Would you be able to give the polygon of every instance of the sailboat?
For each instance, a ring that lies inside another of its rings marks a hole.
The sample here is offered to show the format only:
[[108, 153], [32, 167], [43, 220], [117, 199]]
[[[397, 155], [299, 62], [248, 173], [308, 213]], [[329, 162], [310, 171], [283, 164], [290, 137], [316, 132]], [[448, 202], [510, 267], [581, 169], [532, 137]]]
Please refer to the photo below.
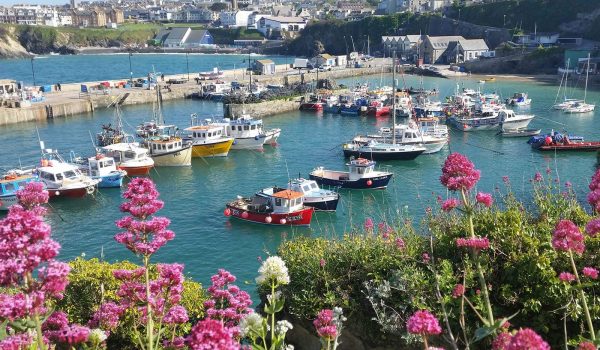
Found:
[[149, 155], [154, 161], [154, 166], [191, 166], [192, 150], [192, 146], [190, 142], [184, 142], [183, 138], [179, 135], [179, 128], [174, 125], [168, 125], [164, 123], [164, 117], [162, 111], [162, 99], [160, 93], [160, 89], [157, 89], [157, 100], [152, 121], [144, 123], [138, 127], [137, 135], [144, 139], [142, 146], [149, 150]]
[[585, 66], [586, 73], [586, 77], [584, 93], [584, 97], [582, 101], [574, 103], [573, 105], [566, 108], [563, 110], [567, 113], [573, 114], [578, 113], [586, 113], [594, 111], [596, 105], [592, 104], [589, 104], [585, 102], [587, 95], [587, 90], [589, 74], [590, 54], [588, 53], [587, 63]]
[[[558, 110], [563, 110], [567, 108], [572, 106], [577, 103], [583, 102], [582, 100], [569, 98], [566, 97], [568, 82], [568, 77], [570, 64], [570, 60], [567, 60], [567, 64], [562, 76], [555, 100], [555, 104], [553, 105], [553, 109]], [[563, 101], [561, 102], [558, 101], [558, 96], [559, 98], [561, 87], [563, 90]], [[563, 80], [564, 82], [564, 88], [563, 85]]]
[[[343, 145], [343, 152], [346, 157], [360, 157], [372, 160], [412, 160], [427, 150], [422, 145], [408, 144], [398, 144], [396, 137], [396, 129], [393, 127], [391, 143], [385, 142], [381, 142], [374, 140], [370, 140], [366, 143], [352, 141]], [[393, 60], [393, 72], [392, 76], [393, 84], [393, 92], [396, 93], [395, 69], [396, 71], [396, 54], [394, 51]], [[396, 125], [396, 118], [395, 97], [392, 100], [392, 109], [393, 125]]]
[[113, 127], [111, 123], [107, 125], [102, 125], [102, 131], [96, 135], [98, 147], [103, 147], [117, 143], [123, 142], [123, 141], [128, 135], [123, 131], [123, 127], [122, 122], [120, 115], [120, 110], [117, 110], [118, 108], [129, 95], [129, 93], [125, 93], [117, 98], [117, 100], [113, 101], [108, 107], [115, 106], [115, 119], [116, 125]]

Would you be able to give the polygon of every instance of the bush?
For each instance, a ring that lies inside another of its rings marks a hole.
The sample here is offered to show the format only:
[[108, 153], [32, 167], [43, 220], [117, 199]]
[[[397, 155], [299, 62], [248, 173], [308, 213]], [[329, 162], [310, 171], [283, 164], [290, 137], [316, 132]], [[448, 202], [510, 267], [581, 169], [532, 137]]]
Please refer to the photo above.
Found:
[[[71, 321], [85, 325], [91, 318], [102, 302], [118, 299], [116, 294], [121, 282], [113, 277], [112, 271], [120, 269], [133, 269], [140, 267], [128, 261], [112, 263], [101, 261], [95, 258], [87, 260], [82, 258], [77, 258], [69, 263], [71, 267], [71, 271], [69, 275], [69, 284], [64, 294], [64, 298], [56, 305], [58, 309], [67, 313]], [[200, 284], [190, 280], [185, 280], [181, 304], [187, 311], [191, 322], [184, 328], [189, 330], [192, 324], [204, 316], [203, 302], [209, 299]], [[136, 348], [130, 334], [126, 331], [128, 327], [127, 322], [123, 322], [119, 327], [116, 332], [112, 333], [108, 340], [108, 348]], [[154, 265], [151, 274], [156, 272]]]
[[[469, 298], [478, 310], [485, 310], [474, 270], [468, 268], [471, 257], [456, 247], [456, 239], [465, 235], [466, 219], [462, 215], [437, 212], [426, 216], [420, 229], [404, 224], [397, 225], [393, 231], [384, 236], [376, 227], [345, 235], [340, 239], [298, 238], [280, 245], [279, 255], [285, 260], [290, 272], [291, 283], [284, 292], [288, 301], [287, 312], [299, 319], [312, 319], [319, 309], [340, 305], [348, 316], [348, 328], [354, 335], [375, 345], [396, 345], [401, 337], [408, 346], [412, 340], [403, 327], [412, 311], [427, 308], [442, 318], [442, 304], [448, 312], [448, 320], [455, 335], [459, 332], [460, 298], [452, 298], [453, 288], [458, 284], [464, 284]], [[580, 333], [585, 323], [581, 306], [574, 295], [574, 288], [558, 280], [558, 272], [571, 270], [568, 259], [555, 251], [550, 243], [553, 229], [559, 219], [570, 219], [582, 228], [590, 218], [570, 190], [564, 191], [551, 179], [533, 183], [532, 203], [524, 203], [515, 199], [508, 184], [506, 193], [495, 196], [500, 204], [488, 209], [478, 209], [474, 218], [475, 233], [489, 239], [492, 248], [480, 256], [490, 289], [490, 296], [496, 317], [501, 318], [516, 314], [510, 321], [514, 328], [531, 327], [540, 333], [554, 348], [565, 343], [562, 317], [567, 317], [567, 330], [571, 341]], [[586, 254], [576, 260], [577, 266], [600, 266], [600, 237], [586, 238]], [[594, 320], [600, 319], [600, 296], [590, 289], [589, 298], [590, 311]], [[468, 308], [465, 315], [467, 328], [472, 335], [481, 323]], [[490, 338], [472, 345], [472, 348], [490, 348]], [[403, 239], [404, 249], [396, 244], [396, 239]], [[437, 297], [436, 279], [440, 293]], [[424, 260], [423, 252], [430, 254]], [[431, 251], [429, 237], [433, 240]], [[325, 259], [323, 267], [319, 259]]]

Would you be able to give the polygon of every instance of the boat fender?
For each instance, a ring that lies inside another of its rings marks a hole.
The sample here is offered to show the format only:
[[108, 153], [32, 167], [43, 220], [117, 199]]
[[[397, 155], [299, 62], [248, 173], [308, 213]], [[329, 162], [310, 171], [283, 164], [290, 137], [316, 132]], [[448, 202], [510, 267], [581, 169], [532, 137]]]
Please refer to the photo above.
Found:
[[255, 140], [259, 140], [259, 136], [258, 135], [254, 137]]
[[224, 211], [224, 216], [229, 217], [231, 214], [231, 210], [228, 208], [227, 207]]
[[366, 186], [372, 186], [373, 183], [372, 180], [368, 179], [370, 180], [367, 180], [366, 184], [368, 185]]
[[88, 186], [86, 189], [87, 194], [91, 194], [90, 195], [94, 193], [95, 189], [94, 186]]
[[267, 216], [266, 218], [265, 216], [265, 222], [269, 224], [270, 223], [272, 222], [272, 218], [271, 216]]
[[287, 219], [284, 218], [280, 219], [280, 223], [281, 225], [285, 225], [287, 221], [285, 220]]
[[241, 217], [245, 219], [248, 218], [249, 215], [248, 212], [243, 212], [241, 215]]

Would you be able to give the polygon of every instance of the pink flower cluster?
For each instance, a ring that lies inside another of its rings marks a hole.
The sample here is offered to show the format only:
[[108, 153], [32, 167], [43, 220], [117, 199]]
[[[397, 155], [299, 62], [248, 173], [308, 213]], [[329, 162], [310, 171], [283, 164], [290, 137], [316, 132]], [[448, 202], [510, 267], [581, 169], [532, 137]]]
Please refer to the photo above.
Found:
[[159, 194], [155, 187], [154, 183], [150, 179], [137, 177], [133, 179], [128, 185], [128, 188], [123, 195], [123, 198], [127, 199], [130, 201], [121, 205], [121, 210], [129, 213], [138, 219], [143, 220], [152, 215], [163, 207], [164, 203], [157, 199]]
[[590, 192], [587, 197], [589, 203], [596, 212], [600, 212], [600, 169], [595, 172], [592, 178], [591, 182], [589, 186]]
[[599, 273], [600, 272], [596, 269], [592, 267], [584, 267], [582, 273], [583, 271], [583, 275], [591, 279], [598, 279]]
[[475, 168], [473, 163], [464, 155], [457, 153], [452, 153], [447, 158], [442, 169], [442, 175], [440, 178], [441, 183], [451, 191], [461, 190], [465, 190], [467, 191], [473, 188], [480, 178], [480, 171]]
[[449, 198], [442, 203], [441, 208], [443, 211], [448, 212], [449, 212], [460, 205], [460, 201], [458, 199], [454, 198]]
[[13, 295], [7, 294], [0, 294], [0, 319], [12, 321], [24, 318], [28, 315], [35, 314], [42, 314], [46, 312], [45, 305], [45, 296], [43, 292], [39, 291], [33, 291], [27, 294], [23, 293], [18, 293]]
[[559, 275], [559, 279], [564, 282], [567, 283], [571, 283], [569, 282], [575, 281], [576, 277], [574, 274], [567, 272], [561, 272]]
[[488, 193], [478, 192], [476, 195], [476, 201], [481, 204], [488, 208], [492, 206], [493, 202], [493, 200], [492, 195]]
[[12, 335], [7, 337], [0, 342], [0, 349], [5, 350], [17, 350], [28, 349], [33, 341], [32, 336], [26, 333], [22, 333], [20, 334]]
[[164, 217], [154, 217], [150, 220], [146, 221], [138, 221], [130, 217], [124, 217], [116, 222], [116, 226], [127, 231], [115, 234], [115, 240], [124, 245], [135, 254], [148, 255], [152, 255], [169, 241], [173, 239], [176, 234], [166, 228], [170, 225], [170, 220]]
[[119, 305], [113, 302], [108, 302], [101, 305], [99, 309], [95, 312], [92, 318], [88, 323], [88, 326], [94, 328], [99, 328], [107, 332], [112, 331], [117, 328], [120, 318], [125, 311], [125, 307]]
[[460, 238], [456, 239], [456, 243], [457, 247], [462, 247], [471, 248], [477, 250], [484, 250], [489, 248], [490, 246], [489, 239], [486, 237], [475, 237], [473, 238]]
[[543, 179], [542, 174], [540, 172], [536, 172], [534, 176], [534, 182], [541, 182]]
[[315, 327], [318, 335], [322, 338], [326, 340], [332, 340], [336, 338], [338, 334], [337, 327], [335, 323], [335, 319], [333, 310], [329, 309], [323, 309], [317, 314], [317, 318], [312, 322]]
[[380, 222], [378, 225], [378, 231], [381, 235], [383, 239], [388, 239], [390, 236], [394, 231], [392, 227], [390, 226], [385, 222]]
[[585, 249], [584, 238], [578, 227], [570, 220], [560, 220], [557, 224], [553, 233], [552, 241], [552, 245], [555, 250], [568, 252], [569, 250], [579, 254], [583, 253]]
[[504, 350], [549, 350], [551, 349], [548, 343], [543, 340], [536, 332], [530, 329], [526, 328], [520, 330], [515, 334], [511, 337], [510, 341]]
[[441, 333], [442, 331], [437, 318], [427, 310], [419, 310], [410, 317], [407, 322], [407, 328], [408, 332], [413, 334], [428, 335], [436, 335]]
[[366, 231], [372, 231], [374, 227], [374, 223], [373, 220], [369, 217], [365, 219], [363, 226]]
[[17, 191], [16, 195], [19, 202], [24, 208], [28, 209], [32, 209], [40, 205], [48, 202], [49, 196], [48, 191], [45, 190], [43, 183], [39, 182], [28, 182], [24, 188]]
[[397, 249], [402, 250], [404, 250], [406, 246], [406, 245], [403, 239], [399, 237], [397, 238], [396, 238], [395, 242]]
[[58, 344], [64, 344], [69, 345], [69, 348], [77, 344], [81, 344], [87, 342], [90, 332], [90, 328], [75, 324], [69, 325], [66, 314], [63, 312], [54, 312], [44, 323], [42, 327], [44, 336], [53, 343]]
[[586, 232], [589, 236], [593, 238], [594, 237], [600, 232], [600, 219], [596, 218], [589, 221], [586, 225]]
[[208, 318], [199, 322], [192, 328], [189, 336], [187, 337], [186, 342], [191, 350], [237, 350], [241, 348], [234, 336], [233, 330], [223, 325], [220, 321]]
[[584, 341], [579, 344], [576, 350], [597, 350], [597, 346], [590, 342]]
[[[211, 277], [212, 284], [207, 290], [212, 297], [204, 303], [206, 310], [207, 317], [213, 319], [223, 322], [225, 326], [232, 328], [238, 326], [240, 320], [254, 311], [249, 307], [252, 303], [249, 293], [242, 290], [237, 286], [230, 284], [236, 281], [236, 277], [226, 270], [220, 269], [217, 274]], [[237, 333], [237, 327], [234, 331]]]
[[453, 289], [452, 294], [453, 298], [458, 298], [463, 296], [465, 292], [465, 288], [463, 284], [457, 284]]

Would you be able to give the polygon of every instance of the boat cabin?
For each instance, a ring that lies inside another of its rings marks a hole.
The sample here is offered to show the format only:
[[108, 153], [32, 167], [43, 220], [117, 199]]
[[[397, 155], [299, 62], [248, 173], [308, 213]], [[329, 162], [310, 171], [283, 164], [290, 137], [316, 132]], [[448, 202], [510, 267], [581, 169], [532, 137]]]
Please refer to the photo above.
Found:
[[267, 199], [271, 208], [273, 213], [287, 213], [302, 210], [303, 207], [304, 197], [303, 193], [286, 189], [272, 187], [261, 190], [263, 191], [257, 193], [257, 197]]
[[[349, 180], [363, 178], [370, 174], [374, 172], [375, 162], [364, 158], [351, 159], [350, 162], [346, 164], [349, 169], [349, 177], [344, 180]], [[340, 176], [340, 180], [343, 180]]]
[[118, 163], [126, 162], [127, 161], [140, 160], [148, 158], [148, 150], [139, 146], [137, 143], [116, 143], [118, 144], [109, 145], [102, 148], [103, 153], [107, 156], [114, 158], [114, 161]]
[[224, 131], [221, 126], [213, 125], [200, 125], [186, 128], [185, 130], [189, 132], [189, 136], [190, 136], [194, 144], [201, 144], [220, 139], [224, 137]]
[[151, 155], [173, 152], [175, 150], [181, 150], [183, 146], [183, 141], [181, 137], [166, 135], [162, 135], [160, 136], [153, 137], [146, 140], [146, 145], [149, 150]]
[[9, 173], [0, 178], [0, 196], [11, 195], [16, 193], [20, 189], [24, 188], [27, 184], [27, 183], [35, 181], [36, 177], [29, 175], [21, 175], [17, 174]]
[[244, 117], [232, 120], [226, 119], [223, 121], [227, 122], [227, 126], [225, 126], [225, 134], [232, 137], [237, 138], [243, 138], [254, 137], [261, 133], [262, 133], [262, 127], [263, 121], [260, 119], [245, 118]]
[[70, 164], [64, 163], [53, 163], [50, 161], [47, 166], [43, 166], [38, 169], [38, 175], [39, 179], [46, 183], [53, 183], [59, 186], [66, 180], [79, 180], [83, 176], [79, 169], [75, 166]]
[[509, 121], [511, 120], [518, 119], [516, 115], [513, 110], [507, 109], [503, 109], [505, 110], [501, 110], [498, 114], [498, 118], [503, 122]]
[[298, 179], [290, 181], [288, 188], [293, 191], [302, 193], [305, 195], [315, 191], [318, 191], [320, 189], [318, 185], [315, 180], [301, 179]]
[[102, 154], [98, 154], [97, 156], [88, 158], [88, 174], [93, 177], [97, 177], [108, 176], [113, 172], [118, 171], [117, 170], [114, 158], [105, 156]]

